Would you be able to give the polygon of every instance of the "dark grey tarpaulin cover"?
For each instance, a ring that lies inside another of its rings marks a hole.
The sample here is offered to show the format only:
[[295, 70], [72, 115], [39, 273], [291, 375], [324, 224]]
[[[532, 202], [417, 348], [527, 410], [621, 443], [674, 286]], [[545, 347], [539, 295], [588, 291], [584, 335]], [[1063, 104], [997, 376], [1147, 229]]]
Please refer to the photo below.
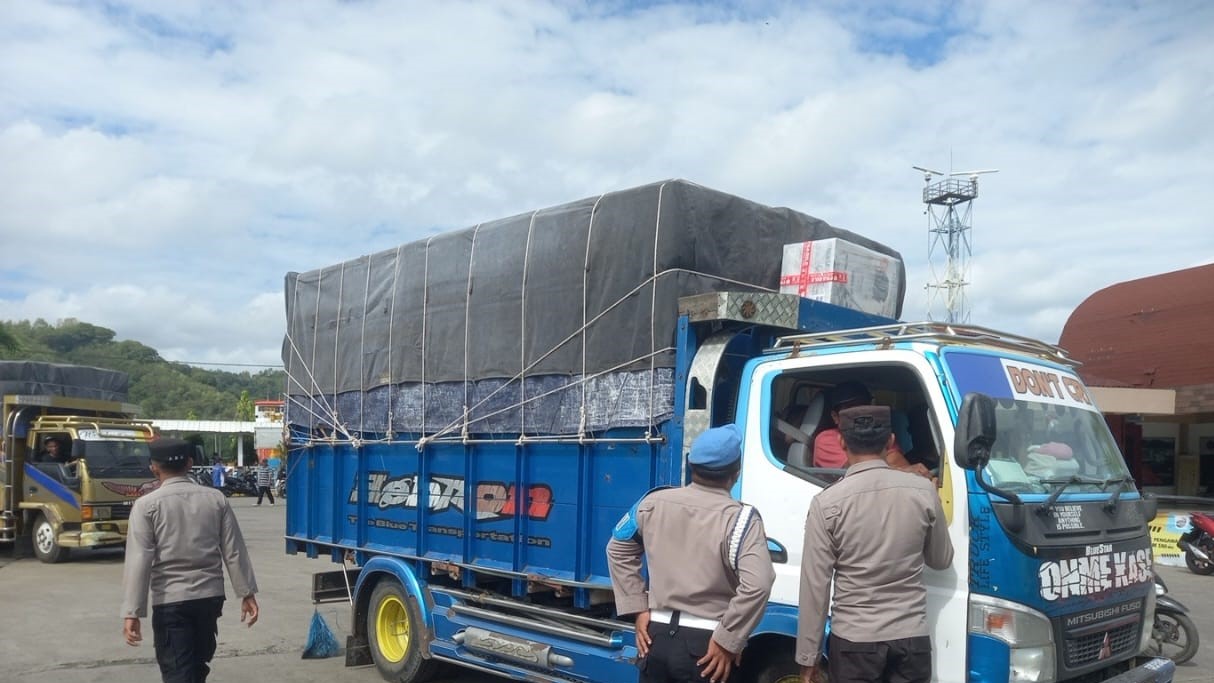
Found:
[[93, 367], [29, 361], [0, 361], [0, 395], [46, 395], [122, 402], [127, 400], [129, 378], [126, 373]]
[[720, 290], [778, 289], [783, 244], [837, 236], [895, 258], [899, 303], [903, 298], [906, 278], [899, 254], [890, 248], [791, 209], [769, 207], [681, 180], [671, 180], [611, 193], [474, 226], [286, 278], [287, 333], [282, 354], [288, 374], [288, 420], [295, 424], [338, 424], [351, 430], [434, 431], [461, 421], [465, 405], [477, 422], [469, 431], [519, 431], [549, 433], [651, 423], [670, 413], [678, 298], [688, 295]]

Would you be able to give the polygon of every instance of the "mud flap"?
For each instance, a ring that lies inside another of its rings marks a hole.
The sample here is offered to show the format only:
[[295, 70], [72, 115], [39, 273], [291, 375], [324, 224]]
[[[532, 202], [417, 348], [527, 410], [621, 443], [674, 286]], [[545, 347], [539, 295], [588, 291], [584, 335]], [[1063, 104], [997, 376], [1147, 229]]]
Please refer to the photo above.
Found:
[[365, 636], [348, 635], [345, 650], [345, 667], [354, 667], [375, 665], [369, 649], [369, 644]]

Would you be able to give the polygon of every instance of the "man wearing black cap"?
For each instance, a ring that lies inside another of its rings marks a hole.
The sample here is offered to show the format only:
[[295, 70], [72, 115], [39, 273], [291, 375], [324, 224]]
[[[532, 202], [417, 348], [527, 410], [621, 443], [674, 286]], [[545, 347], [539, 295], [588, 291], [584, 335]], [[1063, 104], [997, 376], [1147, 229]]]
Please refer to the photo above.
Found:
[[[617, 524], [607, 550], [617, 612], [622, 616], [636, 613], [636, 641], [640, 683], [733, 681], [743, 648], [762, 616], [775, 578], [763, 524], [755, 510], [731, 498], [729, 493], [740, 473], [741, 431], [733, 424], [706, 430], [693, 444], [688, 457], [693, 482], [688, 486], [651, 492], [642, 498]], [[642, 556], [648, 558], [648, 586], [642, 573]]]
[[846, 476], [814, 497], [807, 516], [802, 561], [796, 660], [802, 667], [802, 681], [814, 680], [834, 580], [829, 649], [829, 677], [831, 681], [925, 683], [931, 679], [931, 645], [926, 617], [926, 591], [922, 581], [923, 568], [946, 569], [954, 556], [946, 519], [935, 486], [923, 477], [890, 468], [882, 455], [892, 441], [890, 409], [883, 406], [861, 406], [840, 411], [839, 423], [848, 464]]
[[192, 463], [193, 446], [183, 440], [162, 438], [150, 443], [151, 470], [160, 482], [159, 488], [137, 499], [130, 512], [123, 581], [124, 638], [133, 647], [142, 640], [141, 618], [146, 616], [149, 588], [153, 607], [152, 624], [156, 657], [165, 683], [204, 683], [216, 648], [217, 623], [224, 601], [223, 569], [226, 565], [236, 595], [241, 596], [241, 620], [251, 626], [258, 620], [257, 587], [250, 559], [238, 524], [226, 499], [219, 490], [198, 485], [185, 476]]
[[[844, 450], [838, 425], [840, 411], [850, 407], [871, 405], [873, 399], [872, 394], [864, 384], [854, 381], [844, 381], [830, 389], [827, 394], [827, 404], [836, 427], [825, 429], [818, 433], [814, 439], [813, 462], [815, 467], [842, 469], [847, 466], [847, 457]], [[888, 450], [886, 456], [892, 466], [904, 466], [908, 464], [895, 440]]]

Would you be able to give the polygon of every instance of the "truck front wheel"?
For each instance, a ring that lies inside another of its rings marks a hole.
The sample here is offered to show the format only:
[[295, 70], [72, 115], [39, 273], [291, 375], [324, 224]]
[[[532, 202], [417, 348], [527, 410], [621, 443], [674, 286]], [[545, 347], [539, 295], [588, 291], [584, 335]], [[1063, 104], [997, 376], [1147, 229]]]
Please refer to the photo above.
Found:
[[58, 543], [54, 526], [44, 514], [38, 514], [33, 529], [33, 547], [36, 557], [44, 563], [56, 563], [62, 561], [66, 556], [67, 550]]
[[[769, 660], [760, 666], [754, 678], [754, 683], [797, 683], [801, 680], [800, 671], [800, 666], [795, 660], [793, 651], [789, 649], [772, 652]], [[826, 673], [827, 662], [823, 659], [820, 663], [817, 672], [815, 683], [828, 683], [828, 677]]]
[[438, 669], [438, 662], [424, 657], [422, 649], [426, 638], [425, 627], [416, 604], [407, 594], [399, 582], [390, 578], [380, 580], [373, 590], [367, 612], [366, 630], [373, 660], [384, 679], [396, 683], [418, 683], [431, 679]]

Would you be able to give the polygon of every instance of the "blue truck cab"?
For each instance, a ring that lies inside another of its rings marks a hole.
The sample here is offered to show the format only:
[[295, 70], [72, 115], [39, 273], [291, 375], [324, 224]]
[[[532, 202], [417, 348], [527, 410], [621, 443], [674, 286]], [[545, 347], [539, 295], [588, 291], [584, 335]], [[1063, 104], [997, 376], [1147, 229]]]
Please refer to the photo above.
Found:
[[[972, 326], [903, 322], [756, 286], [735, 292], [722, 285], [662, 292], [657, 246], [645, 288], [622, 287], [592, 307], [591, 234], [609, 199], [597, 198], [576, 211], [558, 206], [561, 222], [574, 212], [590, 226], [571, 277], [583, 283], [574, 335], [535, 321], [536, 307], [562, 307], [559, 288], [533, 297], [525, 268], [521, 298], [486, 289], [471, 265], [452, 277], [437, 258], [385, 253], [288, 279], [288, 331], [283, 354], [289, 371], [286, 552], [328, 558], [342, 569], [316, 574], [314, 600], [350, 599], [353, 615], [347, 662], [373, 662], [388, 681], [422, 682], [450, 664], [521, 680], [613, 683], [636, 679], [633, 625], [615, 612], [604, 550], [616, 523], [648, 490], [687, 482], [685, 456], [695, 436], [711, 426], [734, 422], [744, 431], [742, 474], [733, 495], [756, 506], [765, 523], [777, 576], [766, 614], [742, 655], [741, 680], [760, 683], [797, 679], [794, 650], [802, 537], [809, 501], [842, 473], [813, 465], [813, 436], [831, 425], [824, 393], [843, 381], [863, 381], [879, 404], [891, 406], [902, 451], [935, 473], [956, 554], [951, 569], [924, 571], [938, 682], [1171, 681], [1171, 661], [1138, 659], [1153, 622], [1154, 596], [1149, 533], [1154, 504], [1139, 495], [1102, 417], [1064, 351], [1046, 343]], [[531, 256], [545, 219], [537, 213], [514, 222], [523, 238], [493, 242], [479, 226], [457, 251], [469, 264], [493, 247], [497, 269], [513, 244]], [[605, 357], [629, 344], [652, 350], [593, 366], [592, 328], [621, 302], [640, 299], [648, 316], [611, 320], [602, 341]], [[661, 225], [673, 201], [707, 201], [700, 188], [672, 181], [645, 189]], [[511, 333], [522, 336], [505, 371], [486, 372]], [[520, 316], [513, 331], [475, 319], [504, 309]], [[421, 285], [413, 310], [397, 298]], [[561, 372], [558, 348], [575, 340]], [[660, 295], [671, 296], [672, 309], [661, 310]], [[732, 197], [712, 206], [736, 207]]]

